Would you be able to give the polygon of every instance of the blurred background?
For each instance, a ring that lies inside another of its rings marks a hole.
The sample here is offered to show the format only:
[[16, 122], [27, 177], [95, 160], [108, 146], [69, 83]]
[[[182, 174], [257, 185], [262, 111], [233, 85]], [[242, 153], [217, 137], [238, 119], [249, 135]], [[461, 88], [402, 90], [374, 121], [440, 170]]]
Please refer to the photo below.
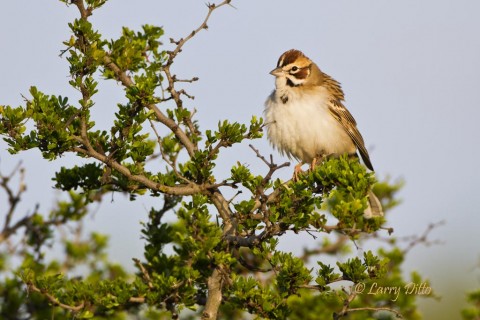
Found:
[[[465, 304], [465, 292], [480, 287], [479, 208], [480, 191], [477, 185], [480, 175], [478, 166], [480, 130], [478, 124], [480, 113], [480, 2], [466, 0], [338, 1], [288, 1], [284, 0], [232, 1], [233, 7], [223, 7], [212, 15], [208, 31], [202, 32], [186, 45], [177, 60], [174, 71], [180, 78], [200, 77], [200, 82], [185, 87], [196, 99], [187, 103], [187, 107], [197, 109], [197, 118], [202, 129], [212, 129], [223, 119], [247, 123], [253, 115], [262, 116], [264, 100], [274, 87], [274, 78], [268, 74], [284, 51], [293, 48], [299, 49], [317, 63], [322, 70], [341, 82], [346, 95], [346, 105], [355, 117], [368, 147], [378, 178], [404, 179], [405, 185], [400, 194], [402, 204], [389, 213], [387, 226], [395, 228], [394, 236], [401, 237], [422, 234], [432, 222], [446, 221], [430, 233], [429, 239], [436, 243], [431, 246], [415, 246], [403, 267], [406, 275], [415, 270], [430, 280], [433, 288], [441, 300], [419, 299], [425, 319], [460, 319], [459, 311]], [[69, 96], [73, 102], [80, 97], [68, 84], [68, 63], [59, 54], [70, 34], [67, 24], [77, 16], [76, 7], [69, 8], [57, 1], [36, 1], [18, 0], [5, 2], [0, 13], [0, 104], [16, 106], [22, 104], [30, 86], [34, 85], [47, 94]], [[143, 23], [163, 26], [166, 34], [163, 40], [168, 47], [168, 39], [184, 37], [202, 22], [207, 11], [204, 1], [193, 0], [165, 1], [143, 0], [139, 1], [111, 1], [95, 13], [91, 20], [96, 28], [107, 38], [119, 37], [122, 25], [137, 30]], [[87, 220], [86, 229], [110, 234], [110, 258], [134, 269], [131, 257], [141, 257], [143, 246], [140, 237], [141, 221], [146, 221], [148, 209], [160, 199], [144, 197], [131, 203], [124, 195], [116, 194], [99, 205]], [[71, 166], [80, 160], [68, 156], [53, 162], [44, 161], [37, 150], [10, 156], [3, 140], [0, 144], [0, 171], [8, 174], [20, 160], [26, 168], [28, 191], [19, 208], [20, 212], [32, 211], [37, 202], [45, 213], [60, 195], [53, 187], [52, 176], [62, 166]], [[123, 102], [121, 86], [104, 82], [96, 99], [98, 127], [107, 129], [117, 102]], [[265, 173], [266, 168], [246, 144], [226, 150], [219, 162], [217, 174], [225, 177], [237, 160], [249, 164], [255, 173]], [[301, 241], [282, 240], [282, 247], [295, 252], [313, 241], [311, 237], [301, 237]], [[265, 139], [254, 141], [254, 145], [265, 155], [273, 153], [277, 162], [287, 161], [275, 152]], [[291, 177], [292, 167], [280, 171], [281, 178]]]

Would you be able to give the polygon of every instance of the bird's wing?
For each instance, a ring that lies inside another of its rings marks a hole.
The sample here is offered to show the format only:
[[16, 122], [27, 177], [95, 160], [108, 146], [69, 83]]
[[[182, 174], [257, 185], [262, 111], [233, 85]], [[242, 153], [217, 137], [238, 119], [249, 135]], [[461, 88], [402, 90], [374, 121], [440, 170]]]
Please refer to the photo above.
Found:
[[329, 110], [332, 115], [343, 127], [354, 143], [358, 150], [365, 164], [369, 169], [373, 171], [373, 167], [371, 163], [367, 149], [365, 148], [365, 144], [362, 136], [358, 130], [356, 126], [356, 122], [351, 114], [340, 101], [336, 100], [331, 100], [328, 106]]

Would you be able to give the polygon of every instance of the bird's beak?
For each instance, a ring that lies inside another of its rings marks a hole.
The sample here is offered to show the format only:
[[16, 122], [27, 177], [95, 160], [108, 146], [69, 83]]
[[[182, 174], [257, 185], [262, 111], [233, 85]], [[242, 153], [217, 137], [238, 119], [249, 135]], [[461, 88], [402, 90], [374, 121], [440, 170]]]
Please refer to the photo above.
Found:
[[284, 72], [282, 68], [281, 67], [277, 67], [279, 68], [276, 68], [270, 72], [270, 74], [276, 77], [278, 77], [282, 75], [283, 75]]

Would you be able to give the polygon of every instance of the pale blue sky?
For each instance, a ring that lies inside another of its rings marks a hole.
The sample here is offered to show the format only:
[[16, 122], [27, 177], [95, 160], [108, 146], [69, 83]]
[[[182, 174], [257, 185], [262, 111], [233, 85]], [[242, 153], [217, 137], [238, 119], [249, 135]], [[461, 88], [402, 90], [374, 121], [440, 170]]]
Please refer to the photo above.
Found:
[[[478, 272], [472, 271], [479, 262], [479, 210], [476, 201], [480, 198], [478, 161], [480, 154], [478, 146], [480, 106], [480, 2], [472, 0], [448, 1], [444, 0], [292, 1], [278, 0], [234, 1], [235, 8], [224, 7], [214, 13], [207, 32], [202, 32], [186, 45], [176, 64], [175, 72], [182, 77], [200, 76], [200, 82], [186, 88], [197, 98], [187, 106], [196, 108], [201, 128], [213, 128], [221, 118], [247, 122], [252, 115], [262, 116], [264, 100], [274, 86], [273, 77], [267, 73], [274, 68], [279, 55], [287, 49], [300, 49], [326, 72], [342, 83], [346, 96], [346, 105], [355, 117], [371, 154], [371, 159], [379, 177], [403, 178], [407, 182], [399, 196], [405, 201], [389, 215], [388, 226], [395, 227], [395, 236], [405, 236], [423, 232], [429, 223], [446, 220], [447, 224], [432, 232], [432, 239], [441, 240], [444, 244], [426, 248], [414, 248], [405, 265], [406, 271], [417, 270], [430, 279], [438, 293], [445, 296], [443, 303], [431, 301], [424, 304], [424, 310], [439, 309], [450, 302], [461, 304], [464, 298], [462, 290], [480, 287]], [[31, 84], [48, 93], [70, 95], [72, 102], [79, 98], [68, 86], [68, 64], [58, 56], [63, 41], [71, 37], [66, 24], [78, 15], [75, 8], [68, 8], [57, 1], [35, 1], [17, 0], [4, 3], [0, 14], [0, 71], [0, 104], [22, 104], [21, 92], [26, 95]], [[136, 29], [145, 23], [165, 26], [165, 41], [186, 35], [203, 20], [206, 12], [204, 1], [144, 1], [111, 1], [93, 16], [92, 22], [106, 37], [117, 37], [123, 25]], [[113, 203], [105, 202], [93, 218], [88, 218], [89, 228], [111, 234], [111, 258], [130, 264], [130, 259], [141, 255], [139, 224], [154, 201], [145, 198], [131, 204], [118, 195]], [[67, 157], [51, 163], [40, 159], [38, 152], [25, 152], [13, 158], [0, 142], [0, 171], [7, 172], [22, 158], [27, 169], [29, 190], [21, 208], [26, 210], [38, 202], [46, 212], [55, 199], [51, 176], [60, 166], [72, 164], [74, 157]], [[238, 146], [227, 151], [218, 170], [219, 175], [226, 174], [239, 157], [260, 173], [265, 170], [247, 146]], [[121, 96], [122, 88], [110, 82], [97, 100], [99, 125], [110, 116]], [[264, 154], [273, 153], [278, 161], [282, 160], [264, 139], [253, 142]], [[282, 177], [291, 176], [291, 168], [281, 172]]]

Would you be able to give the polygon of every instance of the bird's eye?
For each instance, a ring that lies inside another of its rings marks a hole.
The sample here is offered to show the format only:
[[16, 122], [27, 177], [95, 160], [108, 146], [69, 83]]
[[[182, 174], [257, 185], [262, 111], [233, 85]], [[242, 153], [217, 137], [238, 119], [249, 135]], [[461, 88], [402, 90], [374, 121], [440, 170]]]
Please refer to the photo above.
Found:
[[299, 70], [300, 69], [296, 66], [293, 66], [291, 69], [292, 72], [295, 72]]

